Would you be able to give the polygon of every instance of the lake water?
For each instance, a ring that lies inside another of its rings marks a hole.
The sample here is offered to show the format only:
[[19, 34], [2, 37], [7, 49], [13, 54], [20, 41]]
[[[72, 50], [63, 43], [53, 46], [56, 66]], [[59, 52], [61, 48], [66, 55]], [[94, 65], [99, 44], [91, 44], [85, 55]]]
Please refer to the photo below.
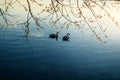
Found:
[[[120, 78], [120, 38], [116, 37], [111, 39], [112, 38], [107, 38], [107, 44], [105, 44], [97, 40], [96, 40], [95, 36], [90, 34], [87, 31], [82, 33], [79, 29], [71, 29], [67, 30], [65, 29], [61, 30], [53, 28], [51, 29], [43, 30], [40, 32], [32, 32], [27, 41], [24, 40], [22, 36], [25, 34], [21, 31], [23, 30], [16, 29], [16, 30], [12, 29], [8, 29], [6, 33], [4, 34], [3, 32], [4, 30], [0, 32], [0, 80], [119, 80]], [[48, 37], [51, 32], [54, 33], [57, 31], [58, 31], [60, 32], [58, 42], [57, 40], [48, 38]], [[68, 31], [71, 35], [70, 36], [70, 41], [62, 41], [62, 36], [66, 34]]]

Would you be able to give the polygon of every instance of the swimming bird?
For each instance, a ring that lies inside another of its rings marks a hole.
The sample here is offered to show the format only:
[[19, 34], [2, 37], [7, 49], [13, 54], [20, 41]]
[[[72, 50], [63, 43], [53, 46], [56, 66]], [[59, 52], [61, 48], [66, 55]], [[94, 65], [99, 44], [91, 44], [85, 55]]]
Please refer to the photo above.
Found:
[[71, 33], [67, 33], [64, 37], [63, 35], [63, 41], [69, 41], [69, 40], [70, 36], [69, 38], [70, 34]]
[[56, 34], [51, 34], [50, 33], [49, 38], [56, 38], [56, 40], [58, 40], [58, 36], [59, 32], [56, 32]]

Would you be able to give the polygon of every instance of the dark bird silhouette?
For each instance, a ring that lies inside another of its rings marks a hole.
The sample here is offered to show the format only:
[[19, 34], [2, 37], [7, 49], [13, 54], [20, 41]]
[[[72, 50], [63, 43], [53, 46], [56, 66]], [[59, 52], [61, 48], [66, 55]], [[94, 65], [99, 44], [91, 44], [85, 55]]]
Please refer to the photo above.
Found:
[[70, 36], [69, 38], [70, 34], [71, 33], [67, 33], [66, 36], [63, 36], [63, 41], [69, 41], [69, 40]]
[[56, 40], [58, 40], [58, 36], [59, 32], [56, 32], [56, 34], [51, 34], [50, 33], [49, 38], [56, 38]]

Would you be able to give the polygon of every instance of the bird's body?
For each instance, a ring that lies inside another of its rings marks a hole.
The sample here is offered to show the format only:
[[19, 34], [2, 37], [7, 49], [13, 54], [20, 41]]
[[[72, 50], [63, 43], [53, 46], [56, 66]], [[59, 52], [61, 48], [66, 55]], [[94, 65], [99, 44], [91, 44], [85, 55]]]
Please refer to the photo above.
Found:
[[63, 41], [69, 41], [70, 36], [69, 38], [70, 33], [67, 33], [66, 36], [63, 36]]
[[56, 34], [50, 34], [49, 37], [52, 38], [56, 38]]
[[49, 38], [56, 38], [56, 40], [58, 40], [58, 36], [59, 32], [55, 33], [57, 34], [51, 34], [50, 33]]

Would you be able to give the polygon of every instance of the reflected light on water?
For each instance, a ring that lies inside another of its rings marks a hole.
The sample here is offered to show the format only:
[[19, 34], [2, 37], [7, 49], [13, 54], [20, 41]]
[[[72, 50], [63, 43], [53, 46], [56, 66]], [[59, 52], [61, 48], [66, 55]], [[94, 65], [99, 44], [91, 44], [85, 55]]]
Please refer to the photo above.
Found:
[[[106, 29], [107, 29], [106, 34], [109, 35], [107, 36], [112, 38], [115, 39], [120, 39], [119, 35], [117, 34], [120, 34], [119, 27], [115, 27], [117, 26], [113, 23], [115, 22], [112, 22], [110, 18], [108, 17], [103, 16], [102, 21], [101, 19], [101, 24], [104, 24]], [[22, 7], [17, 3], [13, 5], [13, 7], [8, 11], [12, 14], [14, 14], [22, 16], [23, 20], [26, 19], [27, 11], [26, 13], [23, 7]], [[114, 18], [115, 20], [120, 21], [120, 15], [119, 17], [120, 11], [117, 9], [115, 8], [118, 6], [114, 6], [114, 8], [111, 4], [111, 2], [108, 2], [107, 6], [109, 6], [105, 9], [109, 12], [110, 12], [110, 13]], [[38, 13], [44, 8], [45, 8], [46, 5], [49, 5], [50, 1], [51, 0], [42, 0], [44, 1], [39, 1], [41, 5], [42, 4], [45, 6], [41, 6], [39, 7], [34, 3], [32, 3], [31, 8], [32, 6], [32, 10], [35, 15], [37, 15], [37, 13]], [[88, 16], [92, 16], [91, 15], [87, 13], [89, 12], [88, 9], [83, 9], [83, 11], [84, 15]], [[20, 1], [22, 5], [26, 5], [27, 8], [26, 1], [22, 0]], [[32, 35], [36, 36], [34, 35], [36, 35], [40, 37], [41, 36], [43, 35], [38, 35], [34, 33]], [[46, 15], [48, 15], [48, 13], [43, 13], [45, 14], [41, 14], [45, 16]], [[75, 30], [74, 30], [71, 28], [72, 31], [70, 32], [73, 32], [74, 35]], [[4, 9], [5, 5], [3, 5], [1, 6], [0, 4], [1, 8], [3, 7]], [[85, 28], [89, 30], [89, 29], [86, 25]], [[87, 32], [87, 33], [91, 32], [86, 30], [85, 33]], [[4, 0], [1, 0], [0, 2], [3, 3]], [[98, 10], [97, 6], [95, 10], [97, 11]], [[68, 12], [71, 13], [69, 9], [68, 8]], [[70, 17], [74, 20], [76, 18]], [[103, 14], [102, 10], [100, 13]], [[40, 17], [44, 17], [42, 16], [40, 15]], [[115, 4], [118, 5], [120, 4]], [[97, 13], [99, 13], [98, 11]]]

